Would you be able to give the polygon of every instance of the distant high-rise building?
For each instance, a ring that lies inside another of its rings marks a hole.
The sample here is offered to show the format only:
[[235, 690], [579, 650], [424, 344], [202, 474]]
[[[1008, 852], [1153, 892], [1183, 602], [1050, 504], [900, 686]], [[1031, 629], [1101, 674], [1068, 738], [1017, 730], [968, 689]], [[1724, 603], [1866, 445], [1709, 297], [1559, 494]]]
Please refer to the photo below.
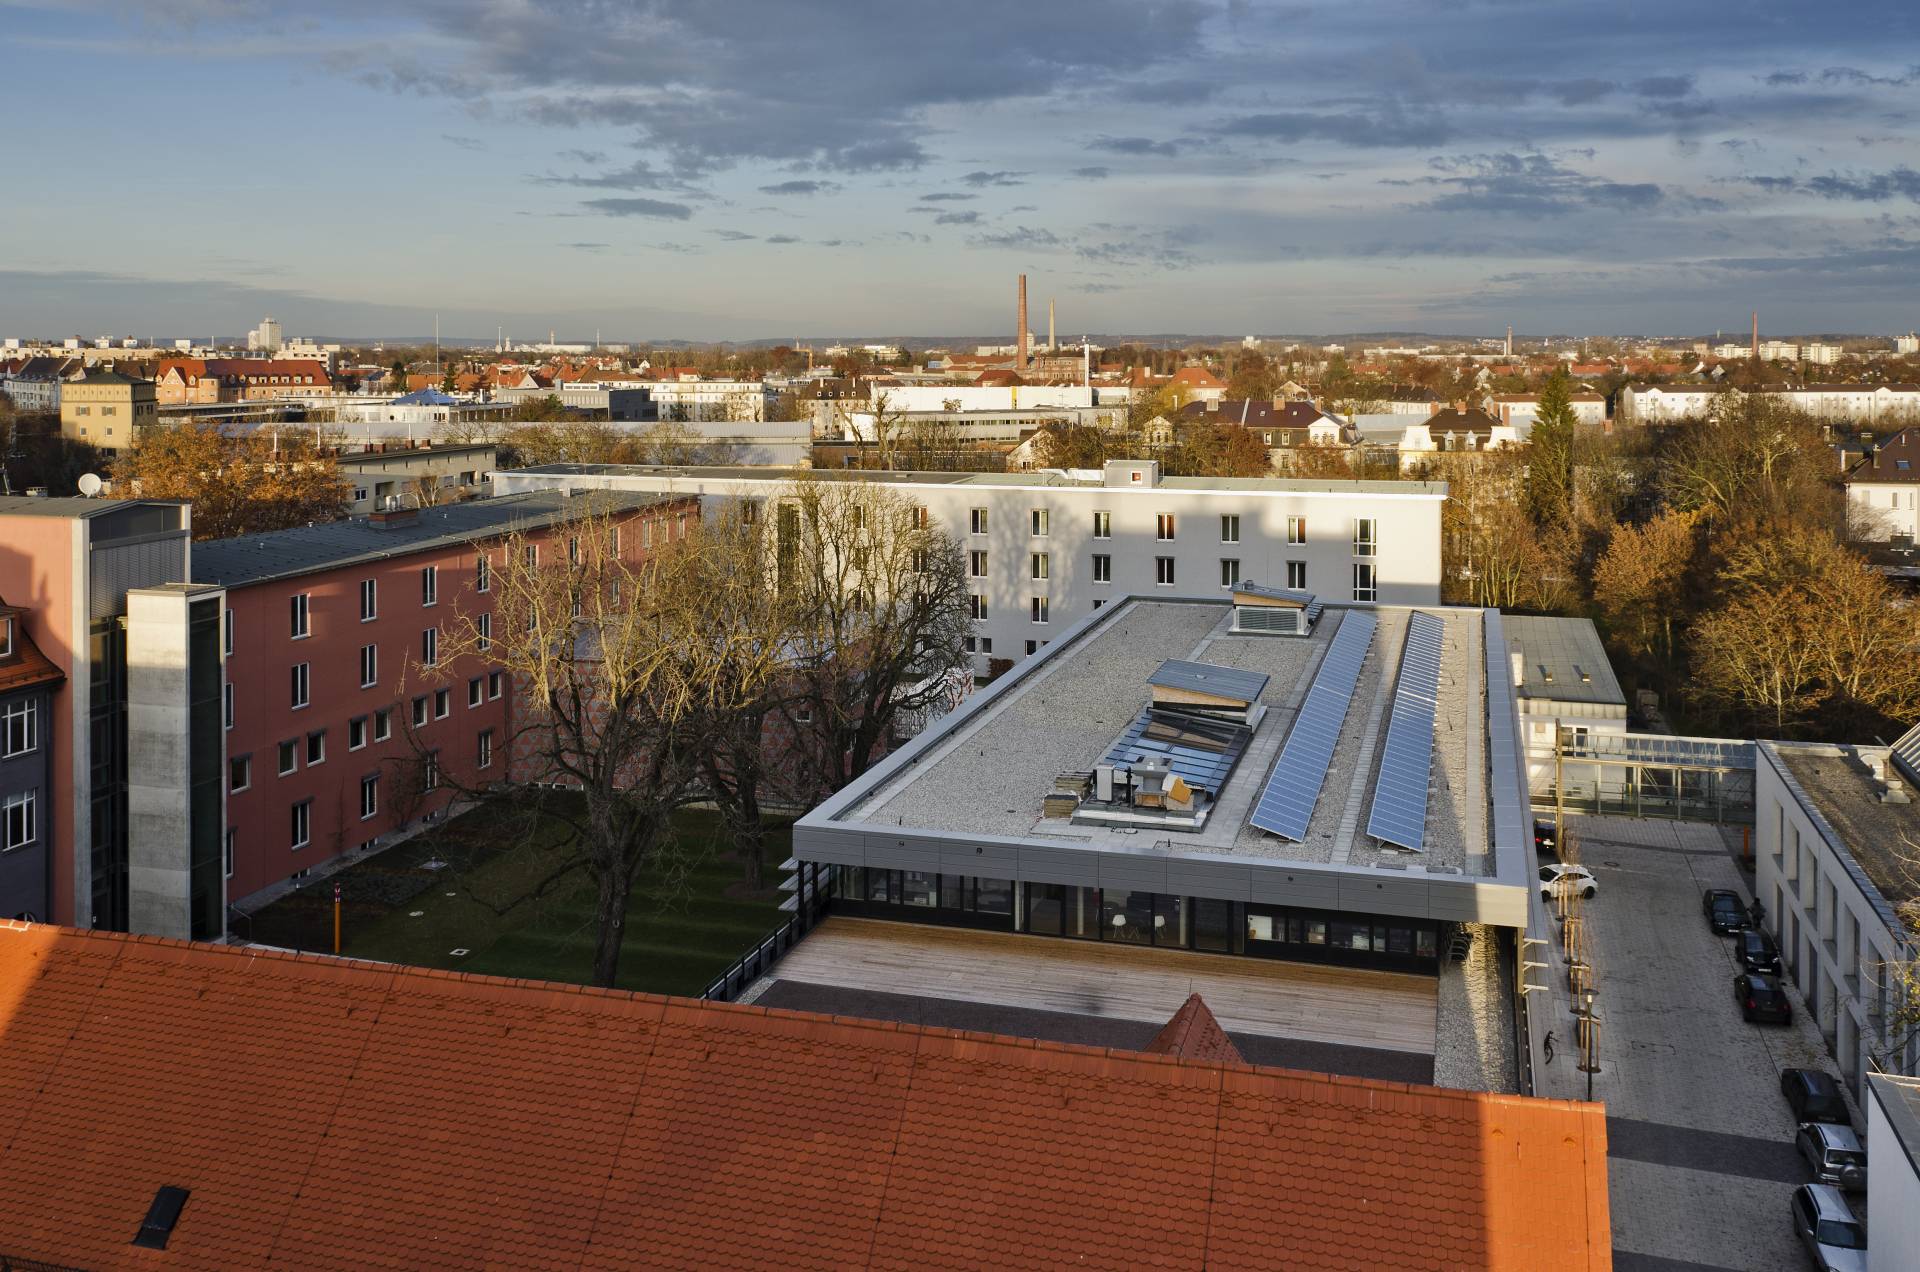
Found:
[[251, 351], [274, 353], [279, 351], [283, 343], [281, 326], [273, 317], [269, 316], [262, 320], [258, 327], [249, 332], [247, 338], [247, 348]]
[[1017, 330], [1014, 371], [1021, 374], [1027, 369], [1029, 360], [1029, 335], [1027, 305], [1027, 276], [1021, 273], [1018, 278]]
[[1911, 332], [1904, 336], [1898, 336], [1894, 338], [1895, 353], [1902, 355], [1920, 354], [1920, 334]]

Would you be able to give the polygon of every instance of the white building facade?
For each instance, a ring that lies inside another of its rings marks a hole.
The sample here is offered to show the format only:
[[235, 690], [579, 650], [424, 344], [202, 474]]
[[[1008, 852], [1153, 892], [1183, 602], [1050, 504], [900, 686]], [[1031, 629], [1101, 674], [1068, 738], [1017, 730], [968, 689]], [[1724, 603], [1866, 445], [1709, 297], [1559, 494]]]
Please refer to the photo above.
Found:
[[[1330, 600], [1417, 606], [1440, 602], [1440, 514], [1446, 495], [1445, 482], [1383, 482], [1252, 479], [1161, 478], [1152, 461], [1116, 461], [1101, 472], [1078, 473], [938, 474], [849, 473], [835, 479], [881, 481], [927, 509], [933, 520], [951, 529], [966, 555], [975, 616], [970, 646], [979, 673], [988, 671], [990, 659], [1018, 660], [1045, 646], [1054, 634], [1116, 597], [1225, 598], [1242, 579], [1312, 591]], [[793, 476], [749, 469], [555, 465], [494, 473], [496, 494], [573, 486], [700, 495], [710, 515], [725, 499], [775, 499]]]

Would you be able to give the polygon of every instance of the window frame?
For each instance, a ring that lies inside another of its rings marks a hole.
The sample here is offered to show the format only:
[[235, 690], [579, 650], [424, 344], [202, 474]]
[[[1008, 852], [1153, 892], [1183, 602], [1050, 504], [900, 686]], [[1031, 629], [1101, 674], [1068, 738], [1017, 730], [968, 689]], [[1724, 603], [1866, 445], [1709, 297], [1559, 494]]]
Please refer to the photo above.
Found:
[[364, 623], [376, 621], [378, 617], [377, 579], [370, 577], [361, 580], [359, 585], [360, 597], [360, 622]]
[[426, 565], [421, 568], [422, 608], [435, 607], [438, 602], [437, 565]]
[[1172, 542], [1176, 540], [1177, 526], [1175, 514], [1171, 513], [1157, 513], [1156, 518], [1156, 542]]
[[1091, 580], [1094, 584], [1105, 585], [1110, 585], [1112, 581], [1112, 558], [1110, 554], [1098, 553], [1092, 555]]
[[1156, 586], [1165, 587], [1171, 587], [1176, 586], [1176, 558], [1169, 556], [1157, 556], [1155, 560], [1156, 574]]
[[312, 633], [311, 624], [311, 592], [292, 593], [289, 598], [290, 639], [297, 640], [309, 639]]
[[297, 851], [310, 845], [312, 841], [312, 799], [308, 798], [296, 802], [290, 806], [290, 850]]
[[[30, 694], [16, 701], [7, 703], [0, 721], [0, 733], [4, 739], [0, 752], [7, 758], [35, 753], [38, 749], [38, 697]], [[14, 745], [16, 725], [24, 737], [20, 746]]]
[[290, 709], [297, 710], [307, 709], [311, 704], [311, 674], [310, 663], [302, 662], [293, 665], [290, 669]]
[[[228, 794], [241, 793], [251, 789], [253, 784], [252, 762], [252, 752], [236, 756], [228, 756], [229, 779]], [[240, 785], [235, 785], [234, 781], [237, 774], [242, 780]]]
[[367, 821], [377, 816], [379, 812], [379, 773], [361, 775], [360, 782], [359, 804], [361, 821]]
[[1241, 540], [1240, 514], [1221, 514], [1221, 544], [1238, 545]]
[[[0, 851], [10, 852], [29, 847], [39, 841], [37, 807], [38, 787], [8, 795], [0, 805], [0, 820], [4, 825], [4, 838], [0, 840]], [[22, 835], [16, 840], [15, 833], [16, 811], [22, 823]]]
[[360, 687], [364, 689], [376, 686], [378, 682], [378, 642], [361, 646], [359, 652]]

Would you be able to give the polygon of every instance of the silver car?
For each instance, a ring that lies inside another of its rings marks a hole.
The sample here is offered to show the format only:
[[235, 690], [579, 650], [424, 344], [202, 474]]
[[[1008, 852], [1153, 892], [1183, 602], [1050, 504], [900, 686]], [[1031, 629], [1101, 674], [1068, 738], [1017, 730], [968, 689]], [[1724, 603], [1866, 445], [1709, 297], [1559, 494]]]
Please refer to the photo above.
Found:
[[1791, 1206], [1795, 1232], [1822, 1272], [1867, 1272], [1867, 1235], [1864, 1227], [1854, 1216], [1840, 1190], [1826, 1184], [1807, 1184], [1794, 1190]]
[[1802, 1123], [1795, 1139], [1799, 1152], [1813, 1170], [1816, 1180], [1852, 1192], [1865, 1191], [1867, 1183], [1867, 1158], [1865, 1150], [1851, 1127], [1824, 1123]]

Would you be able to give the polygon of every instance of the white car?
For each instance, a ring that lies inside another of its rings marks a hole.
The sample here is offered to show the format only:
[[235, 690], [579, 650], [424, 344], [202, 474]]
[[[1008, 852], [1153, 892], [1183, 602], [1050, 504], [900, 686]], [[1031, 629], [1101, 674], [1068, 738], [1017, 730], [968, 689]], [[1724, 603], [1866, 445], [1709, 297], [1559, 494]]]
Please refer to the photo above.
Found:
[[1587, 899], [1591, 899], [1597, 894], [1597, 882], [1592, 873], [1583, 866], [1556, 863], [1540, 867], [1541, 893], [1544, 900], [1552, 901], [1557, 886], [1562, 886]]

